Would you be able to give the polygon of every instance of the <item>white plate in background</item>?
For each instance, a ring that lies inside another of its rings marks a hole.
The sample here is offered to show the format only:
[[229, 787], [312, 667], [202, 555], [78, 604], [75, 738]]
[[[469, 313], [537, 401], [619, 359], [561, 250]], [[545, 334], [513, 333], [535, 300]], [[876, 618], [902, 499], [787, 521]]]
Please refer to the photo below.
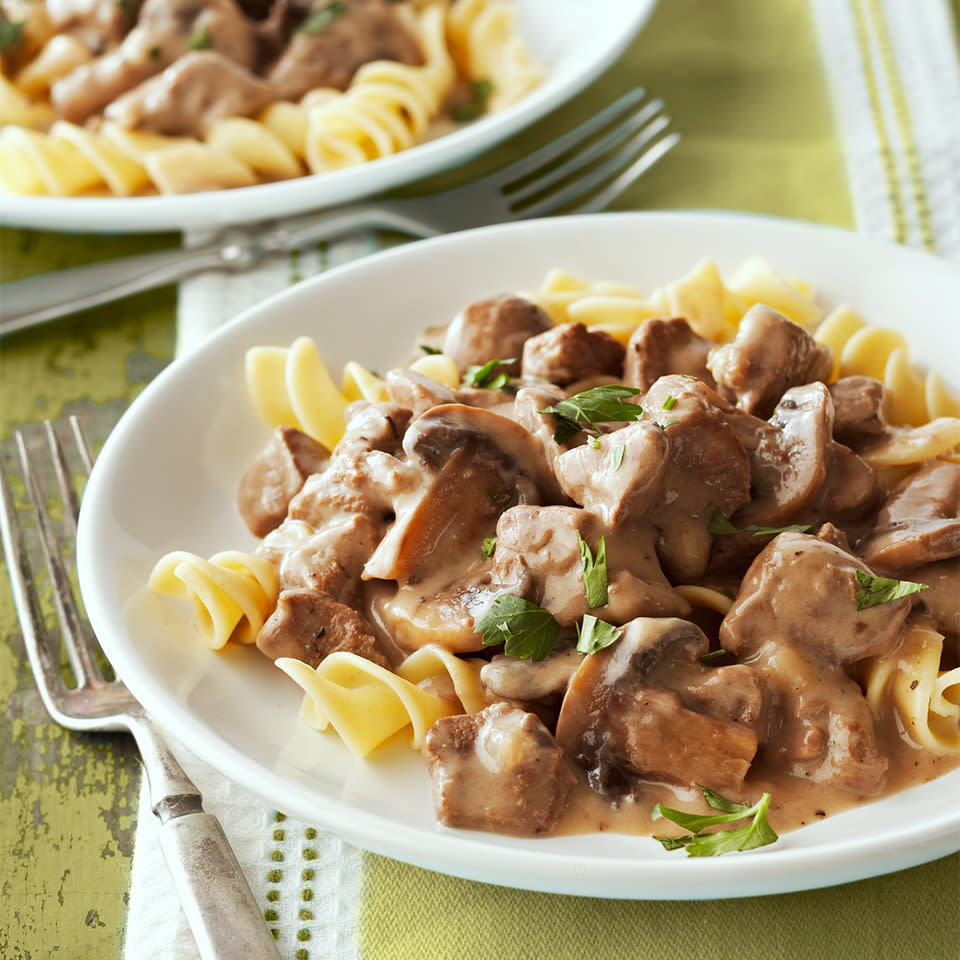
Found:
[[647, 290], [679, 277], [704, 256], [714, 257], [726, 275], [749, 256], [762, 255], [784, 274], [811, 282], [826, 306], [846, 301], [873, 323], [904, 330], [917, 362], [937, 365], [955, 389], [960, 385], [960, 327], [947, 321], [947, 308], [960, 302], [960, 270], [945, 261], [827, 227], [722, 213], [639, 213], [519, 222], [411, 244], [347, 265], [276, 296], [224, 327], [193, 354], [165, 370], [138, 398], [107, 441], [86, 490], [78, 541], [81, 586], [91, 621], [117, 670], [155, 719], [209, 764], [277, 808], [378, 853], [451, 874], [531, 890], [620, 898], [701, 899], [778, 893], [841, 883], [915, 865], [960, 849], [960, 771], [784, 835], [774, 847], [711, 859], [689, 859], [647, 837], [601, 834], [528, 840], [442, 828], [434, 823], [428, 774], [418, 755], [405, 748], [365, 760], [352, 757], [335, 736], [313, 732], [297, 722], [301, 691], [253, 647], [214, 654], [190, 634], [175, 603], [142, 590], [154, 562], [171, 549], [185, 549], [207, 556], [224, 549], [251, 549], [255, 543], [233, 508], [236, 481], [270, 435], [244, 397], [243, 360], [246, 349], [259, 344], [287, 345], [300, 334], [314, 337], [333, 372], [351, 358], [382, 371], [406, 358], [422, 328], [446, 321], [470, 301], [499, 292], [533, 290], [551, 267], [560, 266], [588, 278], [628, 282]]
[[655, 8], [656, 0], [516, 0], [518, 29], [536, 60], [547, 72], [541, 85], [514, 105], [443, 136], [376, 161], [337, 171], [238, 189], [183, 195], [132, 197], [37, 197], [0, 194], [0, 224], [71, 232], [128, 233], [207, 228], [291, 215], [371, 196], [466, 162], [544, 116], [588, 85], [619, 56]]

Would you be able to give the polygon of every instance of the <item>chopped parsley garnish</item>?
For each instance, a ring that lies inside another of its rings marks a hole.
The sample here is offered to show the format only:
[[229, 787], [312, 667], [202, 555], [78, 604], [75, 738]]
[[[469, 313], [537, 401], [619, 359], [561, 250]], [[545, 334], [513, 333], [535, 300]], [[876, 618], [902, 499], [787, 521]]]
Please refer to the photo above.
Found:
[[420, 349], [424, 354], [429, 355], [438, 355], [442, 354], [442, 350], [425, 344], [421, 344]]
[[[754, 805], [730, 801], [713, 791], [701, 786], [704, 797], [709, 806], [723, 813], [716, 815], [692, 814], [664, 807], [658, 803], [652, 814], [652, 820], [665, 818], [688, 830], [688, 834], [678, 837], [654, 836], [667, 850], [685, 848], [689, 857], [715, 856], [731, 852], [744, 851], [771, 844], [777, 840], [778, 836], [768, 823], [767, 812], [770, 801], [770, 793], [765, 793]], [[704, 832], [711, 826], [734, 823], [752, 818], [746, 826], [710, 832]]]
[[497, 493], [493, 490], [488, 487], [485, 491], [487, 498], [491, 505], [495, 505], [497, 501]]
[[716, 650], [710, 651], [699, 658], [699, 662], [704, 665], [708, 665], [728, 655], [727, 651], [721, 648]]
[[625, 449], [623, 445], [618, 445], [613, 448], [613, 467], [614, 471], [619, 469], [623, 462]]
[[483, 559], [489, 559], [494, 553], [498, 537], [495, 536], [483, 538], [481, 550], [481, 555]]
[[809, 533], [813, 528], [813, 524], [795, 524], [782, 527], [763, 527], [752, 524], [742, 528], [737, 527], [716, 507], [708, 522], [708, 533], [718, 536], [737, 534], [741, 532], [749, 532], [756, 536], [773, 536], [787, 532]]
[[9, 19], [3, 11], [0, 11], [0, 51], [8, 50], [18, 44], [22, 38], [25, 21], [16, 22]]
[[188, 43], [191, 50], [202, 50], [214, 48], [214, 39], [208, 27], [204, 25], [194, 30], [189, 37]]
[[588, 436], [587, 441], [593, 449], [600, 449], [601, 443], [599, 437], [594, 436], [590, 435], [592, 436]]
[[564, 444], [588, 425], [607, 422], [632, 422], [638, 420], [643, 411], [639, 405], [628, 402], [624, 399], [642, 393], [639, 389], [620, 384], [610, 384], [593, 388], [577, 394], [539, 411], [542, 414], [554, 414], [559, 418], [554, 435], [555, 442]]
[[509, 375], [504, 371], [497, 373], [497, 368], [501, 366], [508, 366], [516, 362], [516, 358], [493, 359], [482, 365], [472, 365], [467, 368], [463, 381], [464, 385], [480, 389], [499, 390], [509, 385], [510, 379]]
[[667, 410], [672, 410], [676, 405], [678, 401], [676, 397], [669, 395], [662, 405], [662, 409]]
[[589, 609], [597, 608], [606, 604], [608, 600], [608, 586], [605, 544], [605, 539], [601, 535], [595, 558], [587, 543], [577, 531], [583, 577], [584, 589]]
[[858, 611], [898, 599], [928, 589], [930, 585], [916, 582], [880, 577], [858, 570], [855, 573], [855, 578], [861, 589], [856, 592], [855, 598]]
[[488, 79], [481, 78], [472, 82], [470, 100], [456, 105], [451, 109], [451, 118], [456, 122], [470, 122], [480, 117], [486, 112], [488, 103], [493, 92], [493, 83]]
[[132, 0], [115, 0], [115, 6], [120, 9], [123, 15], [129, 19], [133, 19], [136, 15], [136, 8]]
[[305, 34], [316, 34], [327, 28], [332, 22], [348, 13], [348, 6], [341, 0], [332, 0], [311, 13], [296, 31]]
[[615, 626], [597, 618], [590, 614], [586, 614], [582, 620], [582, 624], [577, 625], [578, 638], [576, 649], [583, 654], [591, 655], [611, 645], [619, 639], [623, 633], [622, 628]]
[[497, 597], [485, 615], [474, 625], [485, 646], [504, 644], [504, 653], [510, 656], [537, 661], [544, 659], [552, 650], [558, 638], [560, 626], [549, 612], [522, 598], [505, 594]]
[[151, 60], [157, 61], [162, 58], [162, 48], [158, 46], [154, 46], [150, 48], [149, 53]]

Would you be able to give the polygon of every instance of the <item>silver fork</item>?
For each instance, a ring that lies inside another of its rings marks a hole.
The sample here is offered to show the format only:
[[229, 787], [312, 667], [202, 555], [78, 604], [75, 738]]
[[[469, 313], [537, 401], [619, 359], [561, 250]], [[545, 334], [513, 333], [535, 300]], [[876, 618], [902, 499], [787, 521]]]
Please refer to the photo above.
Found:
[[[14, 435], [17, 454], [32, 509], [23, 509], [25, 523], [20, 522], [8, 478], [5, 457], [0, 457], [0, 531], [14, 598], [32, 671], [47, 711], [59, 724], [76, 731], [129, 731], [136, 740], [148, 780], [152, 810], [160, 821], [159, 840], [203, 960], [246, 960], [279, 956], [277, 948], [216, 817], [203, 811], [202, 798], [143, 709], [119, 679], [108, 679], [100, 668], [98, 644], [75, 603], [63, 553], [72, 553], [79, 507], [66, 451], [51, 423], [44, 424], [53, 470], [63, 500], [64, 530], [58, 539], [39, 476], [41, 469], [31, 462], [25, 437], [19, 429]], [[68, 688], [62, 676], [57, 636], [48, 634], [38, 599], [37, 582], [24, 533], [31, 518], [49, 573], [61, 636], [77, 684]], [[70, 418], [71, 430], [86, 472], [92, 467], [91, 453], [75, 417]]]
[[668, 130], [670, 123], [661, 100], [648, 100], [644, 90], [636, 88], [582, 124], [524, 158], [479, 179], [431, 194], [345, 206], [274, 222], [263, 222], [225, 230], [203, 245], [136, 256], [36, 276], [0, 286], [0, 335], [210, 270], [244, 271], [268, 256], [288, 252], [359, 229], [380, 227], [422, 238], [484, 225], [561, 213], [588, 213], [602, 210], [679, 142], [680, 134]]

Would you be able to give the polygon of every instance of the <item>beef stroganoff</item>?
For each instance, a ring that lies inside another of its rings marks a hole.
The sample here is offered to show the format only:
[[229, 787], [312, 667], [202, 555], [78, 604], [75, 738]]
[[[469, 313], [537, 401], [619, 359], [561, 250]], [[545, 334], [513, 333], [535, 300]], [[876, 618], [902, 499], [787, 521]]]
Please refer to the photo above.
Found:
[[517, 102], [543, 78], [516, 30], [516, 8], [507, 0], [217, 0], [211, 3], [194, 0], [1, 0], [0, 13], [0, 188], [14, 193], [56, 196], [174, 194], [244, 186], [344, 168], [393, 154]]
[[399, 734], [421, 753], [433, 780], [436, 818], [444, 825], [523, 835], [609, 830], [654, 833], [668, 847], [703, 856], [766, 845], [783, 831], [942, 774], [960, 762], [960, 408], [938, 376], [915, 369], [902, 336], [873, 327], [842, 304], [825, 317], [810, 288], [753, 259], [725, 281], [711, 260], [652, 293], [552, 272], [537, 291], [497, 295], [469, 305], [442, 327], [425, 331], [409, 364], [379, 376], [353, 361], [337, 386], [311, 339], [248, 351], [245, 374], [254, 408], [274, 428], [270, 442], [239, 482], [238, 511], [261, 543], [255, 554], [167, 554], [153, 569], [151, 589], [188, 599], [207, 645], [254, 644], [305, 691], [301, 720], [319, 730], [333, 729], [353, 753], [365, 757]]

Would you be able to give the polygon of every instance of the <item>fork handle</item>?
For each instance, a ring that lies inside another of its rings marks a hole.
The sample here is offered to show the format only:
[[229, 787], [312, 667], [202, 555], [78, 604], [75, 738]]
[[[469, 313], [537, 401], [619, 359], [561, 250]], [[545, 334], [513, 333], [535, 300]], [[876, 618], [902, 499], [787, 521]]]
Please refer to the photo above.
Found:
[[197, 809], [168, 818], [159, 829], [159, 843], [168, 865], [201, 957], [205, 960], [243, 960], [279, 958], [278, 948], [264, 920], [219, 822], [214, 815], [201, 811], [200, 798], [195, 796]]

